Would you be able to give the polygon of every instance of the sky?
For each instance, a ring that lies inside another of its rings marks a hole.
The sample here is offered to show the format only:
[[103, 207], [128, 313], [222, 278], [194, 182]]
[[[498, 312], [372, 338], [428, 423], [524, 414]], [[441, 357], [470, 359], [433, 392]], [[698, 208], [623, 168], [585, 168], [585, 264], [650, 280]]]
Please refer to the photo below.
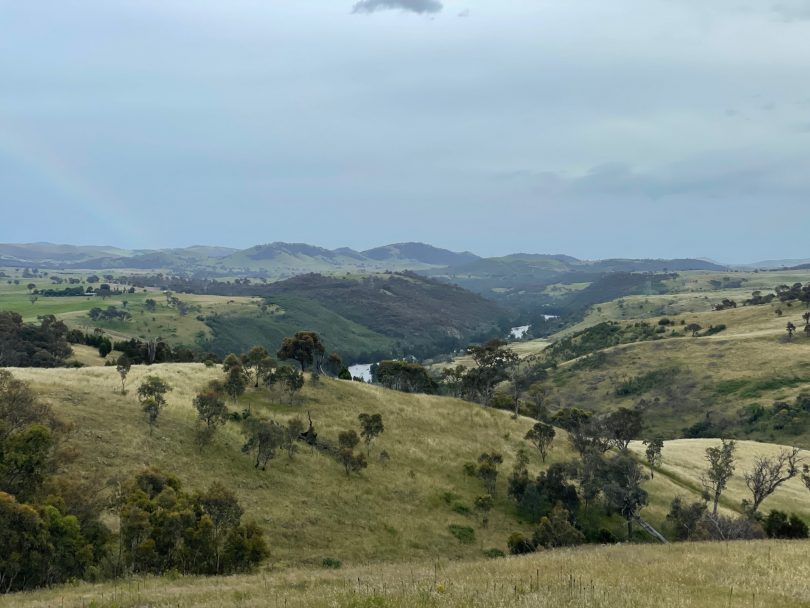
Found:
[[704, 257], [726, 262], [810, 257], [803, 220], [810, 209], [810, 0], [167, 0], [0, 0], [0, 242], [43, 241], [148, 248], [209, 244], [244, 247], [276, 240], [361, 249], [392, 242], [415, 241], [492, 256], [515, 252], [564, 253], [587, 259], [614, 257]]

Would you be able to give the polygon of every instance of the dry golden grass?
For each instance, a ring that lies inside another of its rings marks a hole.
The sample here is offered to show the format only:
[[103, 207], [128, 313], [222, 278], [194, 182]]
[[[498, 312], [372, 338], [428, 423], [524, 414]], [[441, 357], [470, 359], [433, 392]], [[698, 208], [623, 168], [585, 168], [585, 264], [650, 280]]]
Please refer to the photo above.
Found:
[[[128, 383], [129, 393], [122, 397], [115, 367], [46, 370], [14, 369], [12, 374], [29, 382], [58, 415], [75, 426], [70, 441], [80, 454], [61, 474], [101, 485], [112, 479], [126, 477], [149, 465], [176, 473], [187, 487], [201, 490], [217, 479], [233, 489], [245, 506], [247, 517], [258, 520], [267, 532], [273, 563], [320, 563], [324, 557], [334, 557], [348, 563], [440, 557], [475, 557], [490, 546], [505, 549], [509, 533], [531, 529], [514, 518], [512, 504], [506, 496], [506, 478], [531, 420], [512, 420], [509, 414], [448, 398], [406, 394], [358, 383], [323, 379], [319, 386], [306, 385], [301, 405], [288, 405], [266, 391], [250, 391], [238, 408], [251, 404], [254, 412], [273, 417], [282, 422], [310, 411], [320, 437], [335, 442], [340, 431], [359, 427], [357, 417], [362, 412], [382, 414], [386, 430], [373, 447], [369, 466], [360, 476], [348, 479], [337, 461], [303, 446], [292, 461], [283, 453], [269, 463], [267, 471], [258, 471], [240, 449], [244, 441], [237, 424], [230, 421], [211, 446], [200, 452], [194, 443], [195, 415], [191, 400], [199, 387], [222, 372], [199, 364], [133, 366]], [[487, 529], [481, 529], [477, 516], [453, 510], [456, 505], [472, 510], [475, 497], [485, 492], [480, 481], [463, 475], [462, 464], [476, 459], [481, 452], [494, 450], [504, 454], [498, 497]], [[158, 374], [174, 387], [153, 436], [134, 394], [138, 383], [146, 374]], [[474, 527], [477, 541], [464, 546], [447, 531], [449, 523]], [[568, 459], [568, 450], [562, 442], [551, 459]], [[381, 449], [391, 454], [387, 466], [377, 460]], [[532, 470], [540, 470], [539, 458], [533, 454]]]
[[[706, 448], [719, 445], [720, 441], [716, 439], [683, 439], [665, 442], [662, 452], [662, 465], [654, 480], [663, 482], [663, 478], [668, 478], [670, 482], [682, 484], [684, 497], [687, 495], [687, 488], [701, 488], [701, 478], [707, 467], [705, 456]], [[786, 446], [750, 441], [737, 441], [735, 472], [723, 496], [723, 504], [737, 511], [741, 510], [741, 501], [746, 498], [750, 500], [750, 492], [745, 485], [744, 473], [750, 470], [756, 457], [775, 457], [781, 450], [790, 449]], [[770, 497], [763, 502], [760, 510], [765, 513], [773, 509], [800, 514], [805, 520], [810, 520], [810, 493], [798, 476], [785, 483]], [[645, 446], [638, 442], [632, 442], [631, 450], [643, 461]], [[810, 465], [810, 453], [802, 451], [799, 456]], [[659, 497], [663, 494], [652, 486], [647, 489]]]
[[[801, 331], [790, 343], [784, 339], [784, 329], [788, 316], [776, 318], [768, 305], [733, 310], [684, 315], [686, 323], [697, 322], [704, 326], [726, 324], [727, 330], [714, 336], [670, 338], [617, 346], [603, 350], [608, 359], [596, 368], [565, 372], [573, 363], [563, 364], [553, 380], [551, 402], [561, 406], [576, 406], [599, 411], [608, 411], [621, 406], [633, 407], [643, 398], [649, 403], [644, 417], [655, 432], [663, 432], [670, 436], [682, 435], [684, 428], [703, 419], [709, 411], [715, 420], [722, 416], [736, 421], [739, 410], [754, 403], [769, 407], [776, 401], [792, 401], [800, 393], [810, 388], [810, 340]], [[633, 395], [617, 396], [616, 389], [623, 381], [652, 371], [672, 368], [680, 370], [670, 381]], [[802, 428], [787, 428], [781, 431], [756, 430], [750, 438], [785, 443], [790, 442], [802, 447], [810, 447], [810, 430]], [[739, 390], [728, 387], [730, 382], [742, 383]], [[799, 326], [800, 315], [794, 314], [793, 322]], [[770, 387], [764, 383], [775, 381]]]
[[545, 552], [518, 558], [453, 562], [428, 560], [411, 564], [362, 566], [333, 571], [300, 569], [221, 578], [131, 578], [119, 584], [81, 585], [7, 596], [0, 600], [0, 605], [7, 608], [84, 607], [88, 606], [130, 608], [149, 606], [216, 608], [222, 607], [401, 608], [438, 607], [459, 608], [522, 607], [559, 608], [726, 608], [732, 606], [759, 608], [796, 608], [810, 606], [810, 562], [807, 558], [810, 541], [763, 541], [753, 542], [587, 547]]

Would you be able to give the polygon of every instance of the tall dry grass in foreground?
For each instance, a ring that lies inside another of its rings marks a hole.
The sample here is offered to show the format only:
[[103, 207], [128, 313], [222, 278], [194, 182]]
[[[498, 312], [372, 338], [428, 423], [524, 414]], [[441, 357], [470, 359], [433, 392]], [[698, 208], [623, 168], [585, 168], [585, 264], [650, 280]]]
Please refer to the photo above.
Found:
[[0, 599], [0, 606], [12, 608], [71, 607], [138, 607], [142, 606], [207, 607], [383, 607], [402, 608], [425, 607], [505, 607], [672, 608], [687, 607], [716, 608], [737, 607], [772, 608], [810, 606], [810, 542], [760, 542], [679, 544], [667, 546], [635, 546], [587, 547], [542, 553], [526, 557], [469, 562], [443, 562], [360, 567], [336, 571], [298, 570], [220, 578], [133, 578], [114, 584], [75, 586], [10, 596]]

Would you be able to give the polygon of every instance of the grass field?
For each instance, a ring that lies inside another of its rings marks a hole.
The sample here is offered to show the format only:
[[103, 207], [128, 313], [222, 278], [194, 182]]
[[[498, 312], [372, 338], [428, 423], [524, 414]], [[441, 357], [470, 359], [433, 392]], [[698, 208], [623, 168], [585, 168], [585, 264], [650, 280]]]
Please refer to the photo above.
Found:
[[[36, 278], [32, 279], [19, 278], [19, 285], [0, 279], [0, 309], [18, 312], [26, 322], [35, 322], [38, 316], [53, 314], [70, 326], [91, 333], [97, 326], [115, 339], [128, 339], [134, 337], [160, 337], [175, 345], [193, 346], [204, 343], [212, 338], [212, 332], [206, 323], [199, 319], [214, 315], [240, 316], [247, 318], [269, 316], [283, 312], [273, 306], [264, 311], [260, 309], [260, 298], [180, 294], [180, 299], [189, 306], [189, 314], [182, 315], [176, 308], [167, 305], [163, 292], [154, 289], [138, 290], [134, 293], [117, 294], [104, 299], [92, 295], [72, 297], [40, 297], [33, 303], [29, 298], [28, 283], [33, 283], [39, 289], [62, 289], [70, 284], [53, 285], [49, 279]], [[109, 306], [128, 311], [133, 317], [127, 321], [93, 321], [86, 314], [94, 307], [105, 309]], [[85, 279], [88, 273], [58, 273], [53, 275]], [[144, 303], [148, 299], [154, 299], [157, 305], [154, 311], [147, 310]], [[128, 287], [111, 283], [112, 289]]]
[[[490, 547], [506, 548], [506, 539], [512, 531], [528, 531], [530, 527], [517, 521], [506, 493], [506, 479], [516, 451], [531, 423], [528, 419], [512, 420], [507, 413], [448, 398], [403, 394], [359, 383], [323, 379], [319, 386], [306, 385], [302, 404], [290, 405], [266, 391], [250, 392], [239, 405], [281, 421], [310, 412], [320, 437], [335, 442], [340, 431], [359, 427], [357, 417], [362, 412], [382, 414], [386, 430], [372, 450], [369, 467], [359, 476], [348, 480], [341, 466], [331, 458], [303, 446], [293, 461], [281, 453], [264, 472], [254, 469], [250, 458], [239, 451], [244, 441], [237, 424], [229, 423], [202, 454], [194, 443], [195, 413], [191, 403], [196, 390], [222, 372], [196, 363], [132, 367], [129, 394], [121, 397], [116, 369], [102, 367], [50, 370], [14, 369], [14, 375], [29, 382], [58, 415], [75, 426], [70, 441], [81, 455], [60, 474], [98, 486], [129, 475], [147, 466], [157, 466], [176, 473], [190, 489], [203, 489], [218, 479], [233, 489], [243, 503], [248, 517], [257, 520], [267, 532], [273, 563], [318, 563], [330, 556], [353, 564], [366, 561], [474, 557]], [[505, 455], [496, 503], [488, 529], [483, 529], [472, 508], [475, 497], [484, 492], [481, 482], [464, 474], [462, 465], [493, 449]], [[175, 388], [168, 396], [169, 403], [151, 437], [133, 390], [146, 373], [162, 376]], [[475, 528], [475, 543], [462, 544], [448, 531], [450, 523]], [[551, 459], [563, 459], [569, 456], [563, 441]], [[387, 450], [391, 461], [384, 465], [377, 459], [381, 450]], [[539, 457], [531, 465], [539, 471]]]
[[450, 562], [443, 560], [391, 565], [358, 566], [335, 571], [295, 569], [221, 578], [132, 578], [117, 584], [67, 586], [0, 598], [0, 605], [8, 608], [83, 607], [87, 606], [129, 608], [149, 606], [217, 608], [221, 607], [402, 608], [441, 607], [456, 608], [523, 607], [570, 608], [658, 608], [725, 608], [733, 606], [757, 608], [796, 608], [810, 606], [810, 560], [806, 558], [810, 545], [808, 541], [695, 543], [661, 546], [611, 546], [562, 549], [517, 558]]
[[[697, 501], [702, 477], [706, 469], [705, 449], [720, 444], [718, 439], [681, 439], [666, 442], [662, 451], [662, 464], [651, 481], [646, 486], [653, 499], [645, 515], [659, 521], [665, 516], [672, 498], [677, 494]], [[772, 457], [788, 447], [773, 444], [742, 440], [737, 442], [735, 472], [723, 494], [721, 503], [729, 515], [733, 512], [742, 513], [741, 501], [746, 498], [750, 500], [750, 492], [746, 487], [743, 475], [752, 467], [755, 458], [759, 456]], [[779, 487], [775, 493], [763, 502], [760, 511], [766, 514], [771, 510], [779, 510], [796, 513], [810, 522], [810, 493], [798, 476]], [[643, 463], [645, 446], [639, 441], [631, 443], [631, 450]], [[810, 452], [803, 450], [800, 455], [804, 462], [810, 465]]]
[[[801, 315], [807, 310], [800, 304], [775, 303], [770, 305], [741, 307], [731, 310], [690, 312], [665, 315], [674, 324], [667, 327], [662, 340], [626, 344], [605, 349], [593, 365], [578, 366], [576, 361], [566, 362], [552, 372], [550, 382], [552, 389], [549, 403], [555, 407], [576, 406], [599, 411], [609, 411], [621, 406], [634, 407], [643, 401], [649, 434], [661, 433], [670, 438], [682, 436], [684, 428], [708, 417], [730, 424], [728, 432], [738, 437], [810, 447], [810, 425], [788, 423], [781, 428], [765, 427], [749, 428], [739, 422], [739, 411], [753, 405], [771, 406], [775, 401], [792, 401], [801, 393], [810, 389], [810, 340], [801, 330], [788, 342], [785, 327], [789, 320], [800, 329], [804, 324]], [[671, 370], [669, 376], [654, 384], [626, 394], [618, 394], [617, 389], [624, 383], [662, 370]], [[701, 337], [668, 337], [672, 329], [684, 335], [684, 326], [695, 322], [705, 328], [724, 324], [727, 328], [716, 335]], [[631, 324], [643, 319], [655, 326], [662, 316], [646, 317], [642, 315], [619, 322]], [[626, 307], [638, 301], [625, 297]], [[615, 301], [603, 307], [616, 306]]]
[[[259, 521], [267, 531], [274, 564], [317, 564], [326, 556], [352, 563], [370, 561], [477, 557], [487, 548], [505, 549], [509, 533], [532, 529], [515, 518], [514, 506], [506, 495], [506, 478], [532, 421], [450, 398], [405, 394], [359, 383], [323, 379], [318, 385], [307, 384], [300, 404], [291, 405], [267, 390], [250, 391], [238, 405], [281, 421], [310, 412], [321, 439], [335, 440], [339, 431], [358, 427], [357, 417], [361, 412], [382, 414], [386, 430], [372, 449], [369, 467], [360, 476], [348, 480], [337, 461], [303, 446], [292, 461], [281, 453], [264, 472], [254, 469], [249, 458], [239, 451], [244, 440], [233, 422], [220, 431], [213, 444], [200, 453], [194, 442], [195, 416], [191, 401], [199, 387], [222, 372], [196, 363], [133, 367], [129, 380], [130, 393], [122, 397], [117, 372], [111, 367], [48, 370], [14, 369], [14, 376], [29, 382], [58, 415], [74, 426], [69, 441], [80, 453], [60, 474], [99, 487], [153, 465], [176, 473], [190, 489], [204, 489], [215, 480], [225, 480], [244, 503], [248, 516]], [[643, 516], [660, 527], [674, 496], [698, 498], [706, 440], [684, 440], [666, 443], [663, 468], [646, 487], [652, 498]], [[475, 497], [484, 491], [479, 480], [463, 475], [463, 463], [475, 460], [481, 452], [494, 450], [504, 454], [495, 506], [488, 529], [482, 528], [472, 508]], [[158, 374], [174, 387], [155, 432], [151, 436], [133, 390], [146, 374]], [[779, 490], [763, 507], [796, 511], [810, 520], [810, 495], [796, 479]], [[740, 441], [737, 474], [741, 476], [756, 454], [774, 452], [778, 447]], [[575, 458], [561, 430], [552, 449], [549, 464]], [[450, 523], [475, 528], [475, 543], [462, 544], [449, 533]], [[725, 506], [736, 511], [745, 493], [740, 477], [732, 481]], [[536, 473], [542, 468], [536, 453], [531, 452], [530, 470]], [[385, 449], [391, 461], [383, 465], [376, 456]], [[616, 533], [622, 535], [622, 522], [615, 521]]]

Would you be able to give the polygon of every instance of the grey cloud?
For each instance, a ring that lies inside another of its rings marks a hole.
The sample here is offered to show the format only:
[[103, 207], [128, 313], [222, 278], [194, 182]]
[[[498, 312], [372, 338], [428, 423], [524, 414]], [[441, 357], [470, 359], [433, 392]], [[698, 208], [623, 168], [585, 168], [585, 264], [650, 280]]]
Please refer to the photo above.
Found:
[[800, 160], [784, 160], [768, 162], [743, 158], [726, 158], [722, 157], [705, 157], [663, 167], [654, 171], [639, 170], [625, 163], [616, 162], [599, 165], [580, 175], [570, 175], [562, 173], [521, 171], [498, 175], [495, 179], [518, 183], [536, 194], [586, 200], [602, 196], [619, 198], [656, 200], [671, 197], [684, 197], [702, 199], [734, 199], [754, 195], [771, 195], [791, 197], [804, 197], [810, 189], [810, 180]]
[[383, 10], [399, 10], [412, 12], [420, 14], [431, 13], [437, 13], [441, 11], [443, 7], [442, 3], [437, 0], [360, 0], [353, 6], [353, 13], [371, 13]]
[[810, 0], [783, 0], [773, 5], [773, 10], [785, 19], [789, 21], [800, 20], [810, 20]]

